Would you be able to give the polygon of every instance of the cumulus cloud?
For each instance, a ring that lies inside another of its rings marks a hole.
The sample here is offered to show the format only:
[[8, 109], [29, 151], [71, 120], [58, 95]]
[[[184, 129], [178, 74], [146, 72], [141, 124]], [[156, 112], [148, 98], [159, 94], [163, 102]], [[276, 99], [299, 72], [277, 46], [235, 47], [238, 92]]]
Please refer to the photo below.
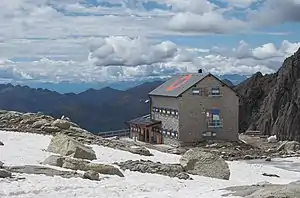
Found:
[[266, 0], [257, 10], [253, 10], [249, 12], [248, 18], [250, 22], [253, 26], [257, 26], [259, 27], [267, 25], [271, 25], [283, 23], [288, 22], [299, 22], [300, 20], [300, 1], [298, 0]]
[[[196, 71], [200, 67], [215, 73], [233, 73], [250, 74], [255, 71], [270, 72], [274, 71], [278, 68], [285, 57], [295, 52], [300, 44], [283, 41], [280, 47], [272, 43], [266, 43], [260, 46], [253, 46], [243, 41], [234, 49], [215, 47], [208, 49], [191, 48], [187, 46], [180, 46], [173, 42], [162, 39], [171, 36], [180, 36], [185, 39], [190, 35], [245, 32], [267, 25], [299, 20], [299, 0], [228, 0], [226, 4], [221, 5], [216, 2], [225, 1], [191, 0], [150, 0], [162, 4], [170, 6], [164, 9], [152, 9], [148, 12], [143, 3], [149, 0], [111, 0], [106, 2], [119, 6], [103, 7], [103, 1], [71, 0], [11, 0], [9, 1], [0, 1], [1, 10], [0, 15], [0, 74], [7, 79], [33, 79], [56, 82], [61, 81], [108, 81], [127, 80], [141, 78], [153, 78], [167, 76], [177, 73]], [[260, 2], [257, 10], [251, 10], [251, 5]], [[242, 15], [236, 15], [240, 10], [245, 11]]]
[[173, 43], [169, 41], [165, 41], [154, 45], [147, 40], [140, 38], [136, 38], [132, 39], [128, 37], [109, 37], [100, 41], [98, 48], [93, 47], [90, 54], [89, 59], [95, 64], [99, 66], [104, 66], [123, 65], [128, 66], [149, 65], [161, 62], [166, 62], [170, 59], [176, 56], [178, 51], [177, 46]]
[[215, 74], [244, 74], [249, 75], [258, 71], [265, 73], [275, 72], [281, 65], [285, 57], [290, 56], [300, 47], [300, 43], [292, 43], [288, 41], [283, 41], [281, 45], [277, 46], [271, 43], [267, 43], [253, 48], [245, 41], [241, 41], [236, 48], [221, 48], [215, 47], [211, 49], [206, 49], [188, 48], [177, 45], [169, 41], [155, 41], [144, 38], [116, 37], [111, 37], [96, 39], [89, 42], [91, 44], [85, 60], [81, 61], [60, 60], [56, 60], [44, 58], [37, 60], [25, 62], [11, 61], [1, 61], [0, 66], [0, 75], [3, 70], [10, 71], [6, 74], [7, 79], [12, 78], [25, 79], [33, 79], [54, 82], [68, 81], [73, 82], [107, 82], [142, 79], [164, 78], [178, 73], [195, 72], [200, 68]]

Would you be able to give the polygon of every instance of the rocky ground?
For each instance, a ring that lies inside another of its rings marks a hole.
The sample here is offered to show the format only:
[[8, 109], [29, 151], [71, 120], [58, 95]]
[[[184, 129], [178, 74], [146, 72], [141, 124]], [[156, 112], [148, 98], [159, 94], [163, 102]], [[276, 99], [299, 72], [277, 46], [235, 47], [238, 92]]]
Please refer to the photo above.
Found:
[[23, 113], [11, 111], [0, 110], [0, 129], [10, 131], [25, 132], [49, 135], [64, 134], [69, 136], [82, 143], [87, 144], [93, 144], [105, 146], [118, 149], [127, 151], [129, 152], [147, 156], [149, 156], [152, 154], [145, 148], [137, 145], [133, 142], [124, 142], [117, 140], [110, 139], [105, 139], [99, 136], [93, 134], [84, 129], [81, 128], [76, 124], [68, 120], [60, 119], [56, 119], [50, 116], [37, 113]]
[[266, 183], [248, 186], [237, 186], [233, 187], [225, 188], [225, 190], [232, 191], [232, 193], [226, 194], [224, 196], [232, 195], [241, 197], [250, 198], [299, 198], [300, 196], [300, 181], [296, 181], [298, 182], [294, 182], [287, 184], [283, 185]]
[[[10, 111], [0, 111], [0, 129], [4, 130], [35, 133], [48, 135], [65, 134], [84, 144], [94, 144], [124, 150], [129, 152], [147, 156], [151, 156], [152, 155], [147, 148], [154, 149], [164, 152], [183, 155], [188, 150], [192, 147], [183, 147], [161, 146], [153, 145], [141, 142], [127, 141], [115, 138], [106, 139], [91, 133], [81, 128], [76, 124], [68, 120], [56, 119], [50, 116], [37, 113], [22, 113]], [[239, 138], [243, 141], [237, 142], [229, 142], [215, 141], [199, 143], [198, 147], [204, 151], [208, 151], [216, 154], [229, 161], [236, 160], [267, 159], [277, 157], [287, 157], [300, 156], [300, 144], [296, 142], [282, 142], [268, 143], [266, 137], [253, 136], [249, 136], [241, 134]], [[0, 145], [5, 143], [0, 143]]]

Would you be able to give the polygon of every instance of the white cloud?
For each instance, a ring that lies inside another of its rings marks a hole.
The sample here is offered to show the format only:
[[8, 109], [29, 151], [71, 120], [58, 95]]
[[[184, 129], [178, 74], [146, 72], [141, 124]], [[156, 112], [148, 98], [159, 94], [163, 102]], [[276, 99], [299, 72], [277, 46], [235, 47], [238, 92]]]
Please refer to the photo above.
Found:
[[9, 73], [4, 75], [7, 79], [14, 78], [26, 80], [32, 79], [55, 82], [67, 81], [76, 82], [103, 82], [142, 79], [148, 79], [169, 76], [178, 73], [194, 72], [201, 68], [216, 74], [230, 74], [235, 73], [248, 75], [258, 71], [265, 73], [275, 72], [278, 69], [285, 57], [290, 56], [300, 47], [300, 43], [292, 43], [285, 41], [279, 46], [269, 43], [252, 48], [246, 42], [241, 41], [237, 48], [231, 49], [226, 48], [202, 49], [181, 47], [169, 41], [154, 42], [145, 38], [119, 37], [98, 38], [89, 42], [94, 44], [90, 48], [90, 55], [86, 54], [85, 60], [72, 61], [54, 60], [44, 58], [39, 60], [25, 62], [1, 61], [0, 68], [9, 71]]
[[245, 23], [239, 20], [235, 19], [225, 19], [221, 12], [213, 11], [212, 12], [208, 12], [201, 14], [196, 14], [188, 12], [180, 13], [179, 13], [172, 17], [168, 25], [168, 27], [172, 30], [184, 32], [188, 32], [219, 33], [228, 33], [233, 31], [234, 29], [237, 33], [240, 30], [244, 31], [246, 26], [245, 27]]
[[99, 66], [123, 65], [127, 66], [148, 65], [154, 64], [160, 62], [165, 62], [177, 55], [177, 46], [173, 43], [168, 41], [162, 42], [158, 44], [152, 44], [147, 40], [140, 38], [136, 38], [132, 39], [128, 37], [109, 37], [100, 41], [101, 43], [97, 49], [93, 49], [90, 55], [90, 60], [95, 64]]
[[253, 4], [258, 2], [262, 0], [222, 0], [225, 2], [229, 4], [230, 5], [240, 8], [246, 8], [252, 5]]
[[[156, 0], [160, 4], [165, 3], [171, 6], [172, 10], [154, 10], [146, 12], [142, 5], [146, 0], [137, 1], [117, 0], [106, 2], [120, 3], [121, 7], [108, 8], [89, 4], [84, 0], [1, 0], [0, 5], [1, 9], [0, 16], [0, 76], [9, 79], [13, 78], [24, 80], [34, 79], [48, 81], [108, 81], [125, 80], [137, 78], [152, 78], [158, 76], [165, 76], [180, 72], [192, 72], [201, 67], [216, 73], [251, 73], [255, 71], [270, 72], [275, 70], [283, 59], [297, 50], [299, 43], [292, 43], [285, 41], [279, 46], [269, 43], [254, 48], [242, 41], [236, 49], [220, 48], [202, 49], [179, 46], [169, 41], [160, 41], [161, 36], [178, 35], [184, 36], [205, 34], [246, 32], [254, 28], [286, 21], [297, 21], [299, 17], [299, 0], [277, 0], [267, 0], [260, 7], [258, 11], [249, 10], [249, 6], [258, 1], [254, 0], [229, 0], [229, 5], [234, 7], [224, 7], [207, 0]], [[237, 10], [235, 7], [248, 9], [249, 15], [243, 20], [237, 16], [233, 14]], [[154, 40], [147, 40], [150, 36]]]

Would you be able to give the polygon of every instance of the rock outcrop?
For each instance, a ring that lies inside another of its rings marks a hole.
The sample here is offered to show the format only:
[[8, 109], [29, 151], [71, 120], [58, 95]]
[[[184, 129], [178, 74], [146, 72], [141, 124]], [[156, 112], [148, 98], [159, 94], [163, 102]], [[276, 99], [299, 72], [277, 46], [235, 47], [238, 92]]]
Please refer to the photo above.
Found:
[[117, 168], [111, 165], [102, 164], [96, 163], [92, 163], [89, 161], [83, 159], [79, 159], [54, 155], [47, 158], [46, 158], [42, 164], [45, 164], [64, 168], [74, 170], [90, 171], [94, 171], [101, 174], [116, 175], [122, 177], [124, 177], [123, 173]]
[[260, 131], [266, 135], [276, 135], [281, 140], [291, 140], [300, 141], [300, 48], [295, 54], [285, 60], [282, 67], [274, 74], [263, 76], [259, 73], [239, 85], [235, 88], [242, 96], [242, 103], [240, 115], [241, 120], [240, 123], [240, 127], [242, 131], [247, 129]]
[[205, 152], [198, 148], [194, 148], [196, 149], [191, 149], [189, 150], [184, 154], [180, 160], [180, 163], [184, 170], [185, 171], [191, 174], [222, 179], [229, 180], [230, 175], [230, 171], [227, 162], [218, 155], [214, 154], [210, 152]]
[[[71, 122], [67, 120], [57, 120], [50, 116], [39, 113], [23, 113], [11, 111], [0, 110], [0, 129], [3, 130], [34, 133], [48, 135], [64, 134], [70, 136], [75, 140], [81, 143], [86, 144], [92, 144], [99, 145], [122, 150], [130, 152], [136, 154], [150, 156], [148, 155], [153, 155], [144, 147], [139, 146], [132, 142], [123, 142], [119, 140], [106, 139], [91, 133], [86, 130], [81, 128], [75, 123]], [[68, 127], [63, 125], [67, 123], [71, 126], [67, 129], [62, 129]]]
[[52, 138], [50, 143], [47, 149], [48, 152], [52, 152], [57, 153], [64, 156], [68, 156], [72, 157], [77, 158], [92, 160], [96, 159], [96, 155], [92, 148], [90, 148], [82, 144], [67, 135], [59, 134]]
[[9, 171], [4, 169], [0, 169], [0, 178], [8, 178], [12, 177], [12, 173]]
[[82, 179], [82, 175], [74, 171], [64, 171], [43, 166], [33, 165], [25, 165], [21, 166], [13, 166], [5, 167], [6, 170], [10, 172], [20, 173], [31, 174], [40, 174], [48, 176], [60, 176], [64, 178], [81, 177]]
[[143, 173], [146, 173], [159, 174], [171, 177], [176, 177], [180, 179], [191, 179], [189, 175], [186, 173], [184, 171], [180, 164], [163, 164], [159, 162], [153, 162], [149, 160], [138, 160], [132, 161], [134, 160], [129, 160], [127, 161], [118, 163], [114, 163], [117, 165], [123, 170], [128, 170], [135, 171]]
[[237, 186], [225, 188], [224, 190], [228, 191], [232, 191], [233, 193], [224, 194], [223, 196], [236, 196], [248, 198], [296, 198], [300, 197], [300, 181], [296, 181], [298, 182], [293, 182], [288, 184], [282, 185], [266, 183], [267, 184], [260, 184], [249, 186]]

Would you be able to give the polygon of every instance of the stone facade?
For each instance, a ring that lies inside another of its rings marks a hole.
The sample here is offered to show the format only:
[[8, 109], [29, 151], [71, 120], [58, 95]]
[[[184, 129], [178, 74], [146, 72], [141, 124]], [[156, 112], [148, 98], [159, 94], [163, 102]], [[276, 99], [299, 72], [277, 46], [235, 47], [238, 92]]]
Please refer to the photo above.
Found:
[[233, 141], [238, 140], [238, 136], [239, 98], [235, 92], [221, 81], [212, 75], [209, 74], [177, 97], [160, 96], [150, 95], [151, 101], [151, 118], [162, 122], [162, 132], [165, 137], [169, 139], [174, 139], [183, 144], [195, 143], [207, 139], [217, 139]]
[[[185, 92], [178, 98], [179, 102], [179, 139], [181, 142], [188, 143], [200, 141], [206, 139], [218, 139], [235, 141], [238, 140], [238, 125], [239, 103], [239, 98], [236, 93], [213, 76], [208, 76]], [[214, 111], [217, 111], [217, 120], [212, 120], [211, 117], [214, 116]], [[219, 94], [212, 94], [212, 90], [216, 88], [219, 90]], [[195, 94], [194, 89], [200, 91]]]

